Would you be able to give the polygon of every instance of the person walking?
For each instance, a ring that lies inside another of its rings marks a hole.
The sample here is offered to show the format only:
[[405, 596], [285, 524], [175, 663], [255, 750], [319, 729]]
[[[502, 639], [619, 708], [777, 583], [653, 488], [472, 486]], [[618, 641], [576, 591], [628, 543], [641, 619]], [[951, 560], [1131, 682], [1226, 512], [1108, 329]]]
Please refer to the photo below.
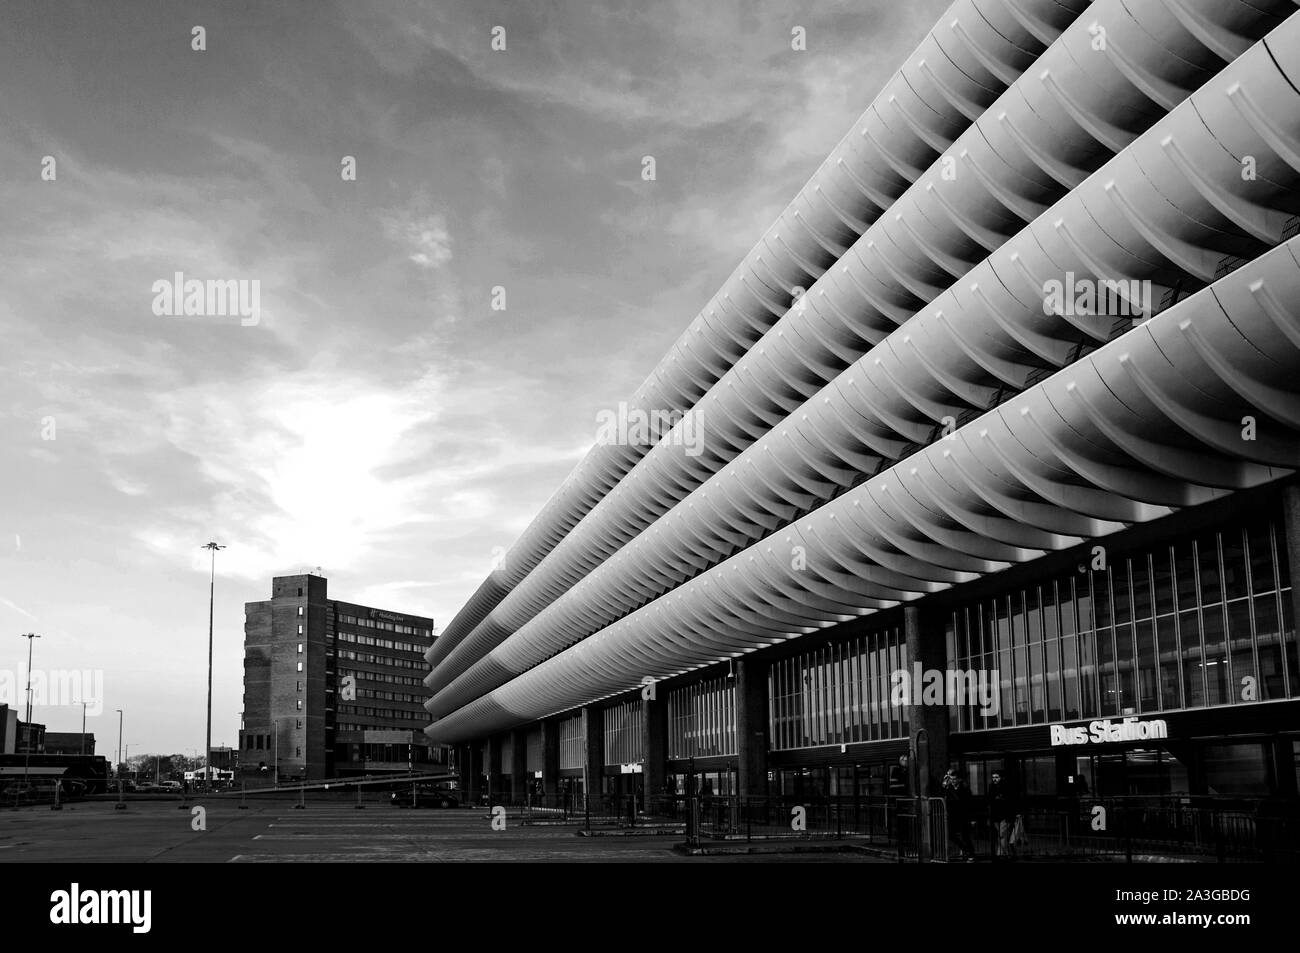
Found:
[[942, 780], [942, 790], [945, 806], [949, 836], [952, 841], [956, 843], [960, 851], [960, 859], [967, 862], [974, 861], [975, 851], [970, 835], [971, 813], [970, 807], [971, 795], [968, 783], [957, 774], [956, 766], [951, 766]]
[[1000, 772], [995, 771], [992, 775], [988, 792], [990, 825], [997, 838], [997, 852], [995, 860], [1009, 860], [1012, 856], [1011, 834], [1017, 812], [1010, 788]]

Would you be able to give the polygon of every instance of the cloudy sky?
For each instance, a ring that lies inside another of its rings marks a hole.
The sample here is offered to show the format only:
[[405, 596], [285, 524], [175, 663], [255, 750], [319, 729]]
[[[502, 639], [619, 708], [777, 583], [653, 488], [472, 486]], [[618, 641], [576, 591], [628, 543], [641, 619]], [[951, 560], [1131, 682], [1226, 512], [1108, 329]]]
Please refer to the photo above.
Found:
[[[214, 743], [236, 743], [242, 696], [242, 603], [268, 597], [271, 576], [321, 567], [333, 597], [449, 620], [595, 439], [597, 412], [627, 398], [947, 6], [947, 0], [709, 0], [493, 3], [469, 0], [225, 3], [6, 0], [0, 13], [0, 510], [0, 671], [16, 672], [36, 631], [35, 670], [102, 669], [105, 714], [88, 722], [105, 754], [116, 748], [118, 707], [132, 752], [199, 750], [203, 743], [209, 538], [227, 544], [217, 563]], [[258, 280], [260, 317], [155, 315], [153, 284], [179, 272], [187, 278]], [[80, 706], [36, 708], [50, 730], [80, 730]], [[792, 27], [806, 28], [807, 51], [791, 50]], [[505, 27], [505, 52], [491, 49], [493, 27]], [[655, 157], [655, 181], [641, 179], [645, 155]], [[194, 51], [193, 26], [204, 26], [206, 50]], [[355, 157], [355, 182], [341, 175], [345, 156]], [[505, 311], [490, 307], [496, 286], [505, 289]]]

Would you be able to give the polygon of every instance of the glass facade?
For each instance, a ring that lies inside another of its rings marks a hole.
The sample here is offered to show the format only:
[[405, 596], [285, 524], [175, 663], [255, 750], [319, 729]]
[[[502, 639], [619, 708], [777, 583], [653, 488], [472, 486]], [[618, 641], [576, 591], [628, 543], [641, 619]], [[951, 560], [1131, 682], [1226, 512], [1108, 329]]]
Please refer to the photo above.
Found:
[[585, 746], [585, 733], [584, 716], [581, 714], [561, 720], [559, 724], [559, 769], [580, 769], [584, 766]]
[[638, 699], [617, 704], [602, 711], [604, 730], [604, 763], [608, 765], [639, 763], [643, 758], [642, 701]]
[[908, 730], [906, 707], [891, 704], [891, 674], [908, 667], [902, 627], [894, 626], [771, 664], [769, 672], [769, 733], [774, 751], [880, 740], [907, 736]]
[[965, 731], [1236, 704], [1300, 697], [1300, 671], [1284, 541], [1276, 517], [1262, 516], [1235, 527], [1226, 527], [1145, 551], [1108, 554], [1098, 546], [1079, 571], [958, 608], [945, 622], [949, 657], [956, 669], [997, 673], [999, 704], [988, 715], [971, 705], [952, 706], [953, 729]]
[[733, 678], [720, 677], [672, 691], [668, 697], [668, 757], [672, 759], [732, 755], [736, 754], [736, 703], [735, 682]]

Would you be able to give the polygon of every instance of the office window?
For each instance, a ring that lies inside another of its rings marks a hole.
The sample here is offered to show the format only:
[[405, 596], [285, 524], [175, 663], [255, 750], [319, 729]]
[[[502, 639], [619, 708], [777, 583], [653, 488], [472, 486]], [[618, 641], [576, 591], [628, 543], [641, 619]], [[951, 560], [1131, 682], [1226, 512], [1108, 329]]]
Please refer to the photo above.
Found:
[[302, 756], [302, 748], [299, 746], [295, 748], [296, 753], [296, 757], [301, 758]]
[[303, 706], [303, 701], [299, 698], [296, 703], [297, 710], [302, 710]]
[[304, 643], [297, 643], [297, 653], [302, 654], [304, 650]]
[[296, 719], [296, 729], [303, 729], [303, 719]]
[[296, 682], [296, 691], [301, 693], [303, 689], [303, 684], [300, 680]]
[[304, 628], [302, 624], [298, 624], [298, 635], [302, 635], [304, 631]]
[[305, 607], [299, 605], [298, 610], [298, 616], [300, 617], [304, 616], [305, 612]]
[[297, 661], [297, 671], [302, 673], [303, 669], [303, 664], [300, 660], [298, 663]]

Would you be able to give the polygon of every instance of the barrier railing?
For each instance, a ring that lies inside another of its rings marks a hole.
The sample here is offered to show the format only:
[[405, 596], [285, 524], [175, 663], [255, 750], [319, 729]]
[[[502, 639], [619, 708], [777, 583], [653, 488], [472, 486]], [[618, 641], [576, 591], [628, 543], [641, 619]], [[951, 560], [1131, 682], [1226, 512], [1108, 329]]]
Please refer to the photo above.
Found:
[[1086, 799], [1036, 802], [1020, 806], [1004, 825], [990, 819], [987, 805], [979, 798], [964, 806], [964, 816], [953, 818], [943, 799], [876, 796], [801, 798], [777, 797], [719, 797], [690, 799], [686, 807], [688, 842], [693, 846], [731, 841], [847, 839], [883, 850], [903, 862], [1034, 859], [1133, 861], [1137, 859], [1183, 858], [1208, 862], [1261, 861], [1300, 862], [1300, 804], [1259, 802], [1252, 805], [1207, 800], [1155, 803], [1143, 798]]

